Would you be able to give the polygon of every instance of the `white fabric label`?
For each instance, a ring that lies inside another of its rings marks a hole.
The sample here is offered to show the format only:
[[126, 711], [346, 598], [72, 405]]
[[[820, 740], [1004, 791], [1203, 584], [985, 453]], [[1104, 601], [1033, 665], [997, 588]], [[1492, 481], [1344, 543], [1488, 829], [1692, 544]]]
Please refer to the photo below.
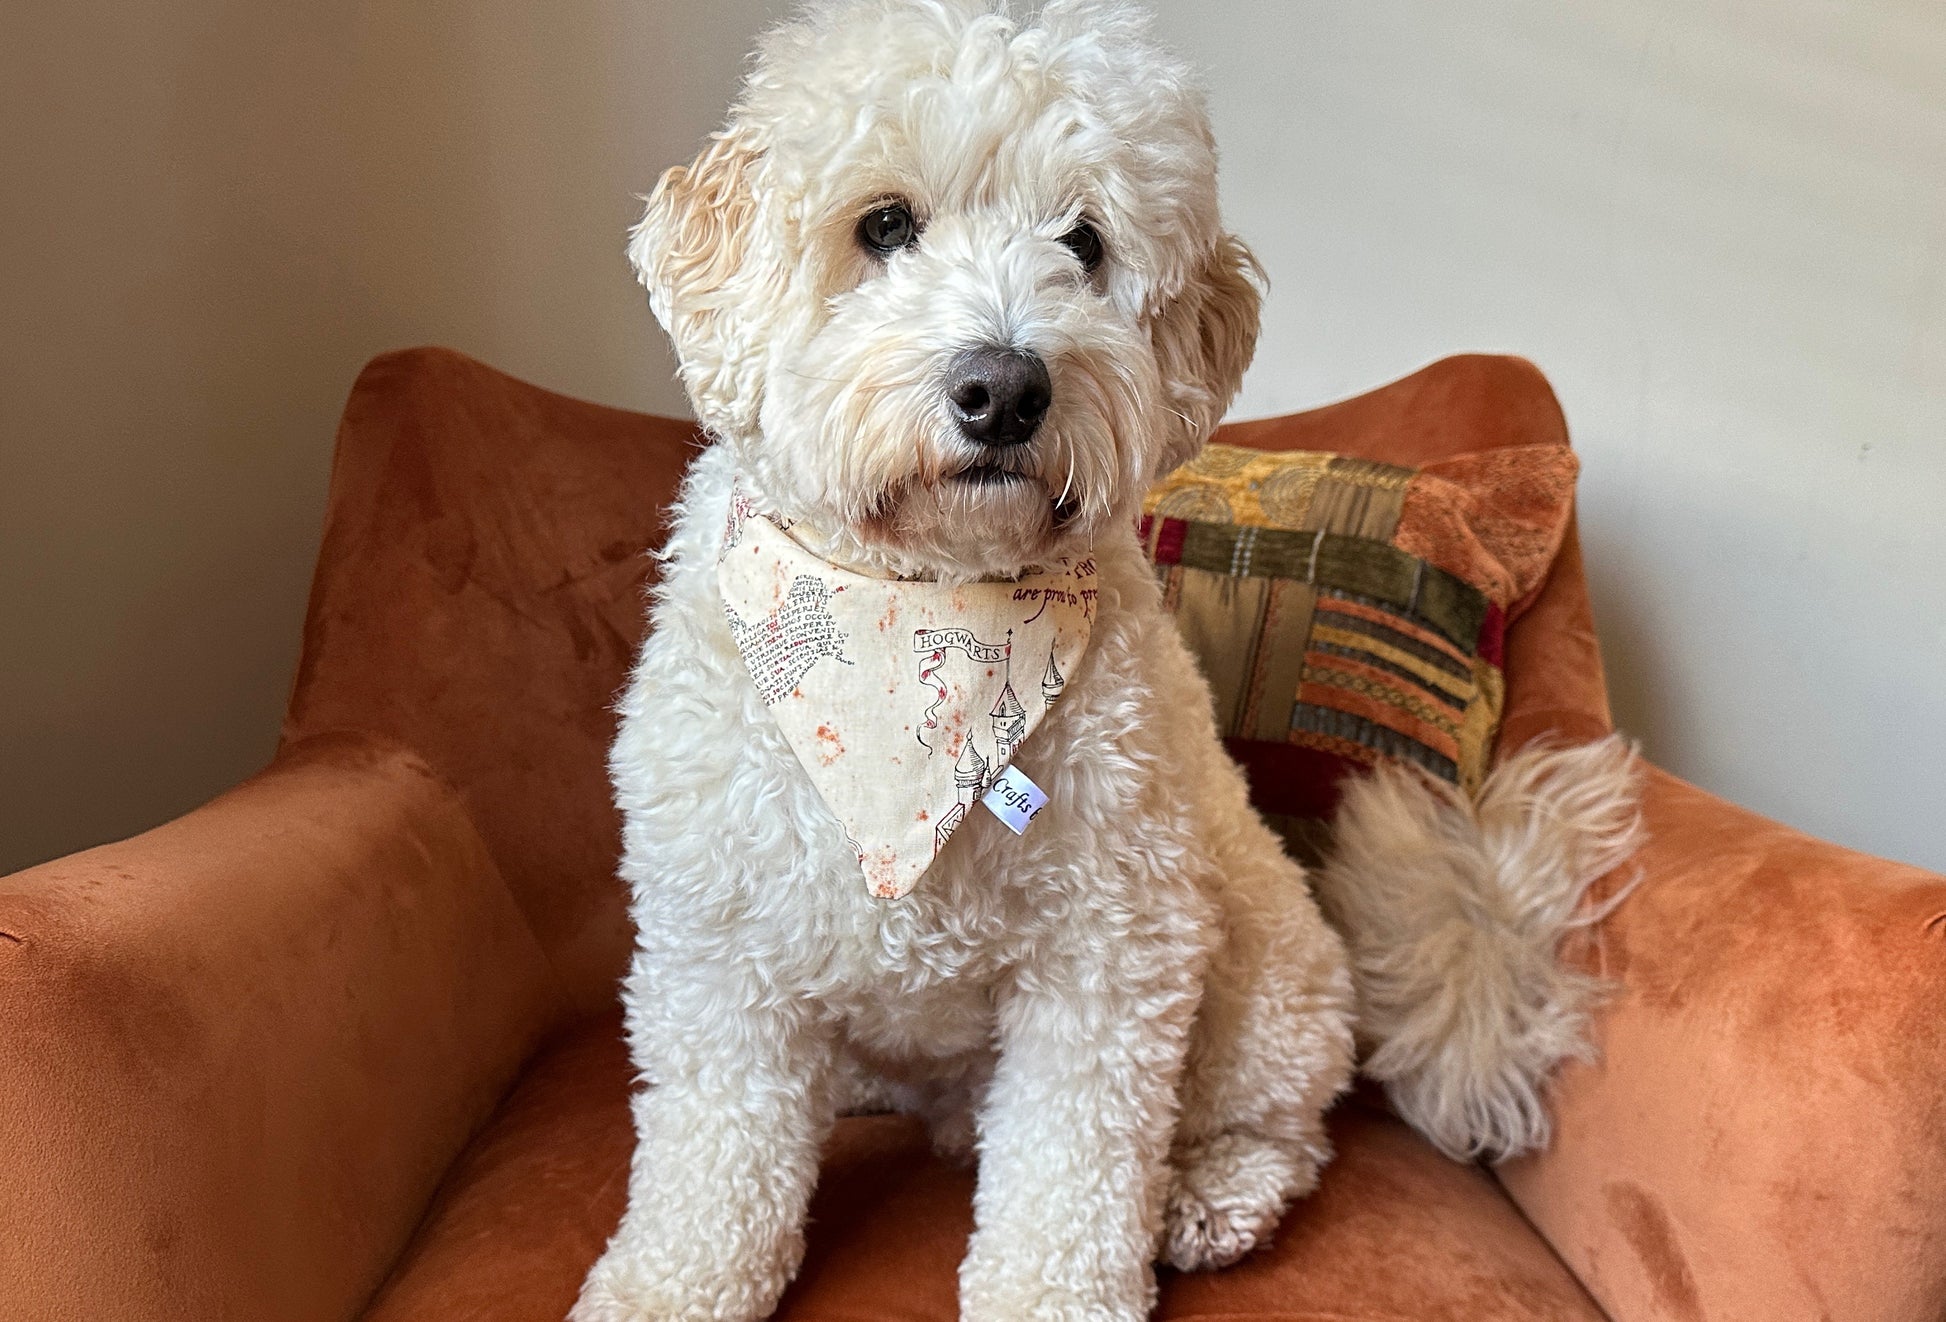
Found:
[[1023, 835], [1035, 817], [1048, 801], [1047, 794], [1015, 766], [1008, 765], [980, 801], [1016, 835]]

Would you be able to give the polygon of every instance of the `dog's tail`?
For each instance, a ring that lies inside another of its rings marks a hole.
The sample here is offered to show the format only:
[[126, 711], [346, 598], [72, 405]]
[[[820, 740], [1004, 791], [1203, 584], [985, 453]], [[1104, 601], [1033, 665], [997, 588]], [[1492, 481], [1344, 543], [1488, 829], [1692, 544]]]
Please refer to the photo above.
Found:
[[1403, 765], [1385, 766], [1349, 785], [1335, 824], [1332, 854], [1315, 878], [1320, 901], [1349, 944], [1354, 963], [1365, 1074], [1382, 1084], [1397, 1111], [1441, 1150], [1458, 1159], [1503, 1158], [1545, 1146], [1550, 1131], [1541, 1086], [1558, 1063], [1593, 1054], [1586, 1035], [1588, 1013], [1601, 982], [1562, 964], [1557, 949], [1570, 930], [1598, 921], [1626, 894], [1620, 891], [1590, 911], [1581, 905], [1589, 884], [1621, 865], [1640, 843], [1640, 767], [1632, 746], [1618, 735], [1583, 745], [1532, 745], [1513, 754], [1490, 774], [1476, 797]]

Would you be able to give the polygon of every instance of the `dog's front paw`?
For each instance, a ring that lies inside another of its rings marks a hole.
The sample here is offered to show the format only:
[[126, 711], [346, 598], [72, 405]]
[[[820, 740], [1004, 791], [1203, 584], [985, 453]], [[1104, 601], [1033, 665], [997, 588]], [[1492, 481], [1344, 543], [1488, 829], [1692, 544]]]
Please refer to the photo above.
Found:
[[611, 1282], [592, 1275], [584, 1284], [579, 1297], [568, 1315], [568, 1322], [651, 1322], [651, 1315], [642, 1308], [624, 1299]]
[[579, 1297], [568, 1316], [567, 1322], [712, 1322], [725, 1314], [694, 1300], [686, 1306], [666, 1285], [654, 1283], [611, 1253], [596, 1263], [583, 1284]]
[[631, 1255], [612, 1246], [589, 1272], [567, 1322], [751, 1322], [769, 1316], [789, 1277], [788, 1269], [766, 1274], [755, 1271], [747, 1260], [735, 1259], [723, 1262], [669, 1259], [655, 1255]]
[[1269, 1240], [1290, 1200], [1314, 1189], [1323, 1158], [1298, 1145], [1232, 1133], [1194, 1145], [1177, 1155], [1176, 1177], [1166, 1206], [1161, 1258], [1183, 1272], [1225, 1268]]
[[1115, 1270], [1095, 1259], [1087, 1250], [1100, 1248], [1094, 1244], [1055, 1260], [1039, 1250], [998, 1256], [983, 1251], [976, 1231], [976, 1243], [960, 1270], [959, 1315], [961, 1322], [1142, 1322], [1150, 1316], [1156, 1298], [1154, 1269], [1136, 1253], [1134, 1270]]
[[584, 1283], [579, 1297], [568, 1316], [568, 1322], [663, 1322], [678, 1315], [657, 1308], [650, 1303], [646, 1293], [628, 1280], [627, 1273], [621, 1270], [607, 1257], [595, 1264]]

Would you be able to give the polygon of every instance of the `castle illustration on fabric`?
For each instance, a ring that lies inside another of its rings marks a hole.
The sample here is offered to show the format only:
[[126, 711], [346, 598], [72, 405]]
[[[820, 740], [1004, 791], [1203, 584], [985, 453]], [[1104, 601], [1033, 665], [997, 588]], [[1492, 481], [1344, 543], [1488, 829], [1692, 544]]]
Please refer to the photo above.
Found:
[[1065, 686], [1066, 681], [1059, 669], [1053, 650], [1050, 649], [1048, 663], [1042, 679], [1042, 690], [1045, 708], [1051, 708]]
[[[975, 661], [992, 659], [980, 653], [998, 653], [1002, 669], [1000, 690], [988, 714], [995, 754], [990, 760], [979, 751], [974, 731], [968, 730], [953, 770], [957, 801], [936, 825], [934, 850], [936, 855], [997, 776], [1010, 764], [1028, 729], [1027, 713], [1011, 681], [1011, 629], [1006, 643], [997, 646], [980, 643], [971, 637], [946, 639], [941, 635], [966, 633], [965, 630], [919, 632], [915, 637], [915, 651], [927, 642], [943, 644], [931, 649], [919, 672], [921, 680], [933, 686], [943, 701], [944, 689], [938, 674], [948, 646], [972, 645], [965, 649]], [[1051, 647], [1041, 685], [1044, 708], [1051, 708], [1066, 683]], [[930, 715], [939, 706], [935, 700], [921, 729], [937, 728]]]

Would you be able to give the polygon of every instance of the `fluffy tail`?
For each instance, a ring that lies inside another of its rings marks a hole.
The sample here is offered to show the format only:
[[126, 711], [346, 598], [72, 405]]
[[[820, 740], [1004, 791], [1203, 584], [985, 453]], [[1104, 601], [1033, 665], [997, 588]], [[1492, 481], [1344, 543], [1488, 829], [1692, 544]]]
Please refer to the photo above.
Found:
[[1592, 1055], [1585, 1024], [1600, 981], [1561, 965], [1556, 950], [1569, 930], [1601, 920], [1626, 893], [1618, 893], [1593, 912], [1579, 912], [1587, 886], [1622, 863], [1640, 843], [1640, 768], [1631, 745], [1618, 735], [1589, 744], [1528, 746], [1491, 772], [1477, 797], [1411, 769], [1391, 764], [1350, 785], [1336, 821], [1331, 857], [1314, 880], [1321, 903], [1350, 946], [1359, 996], [1359, 1032], [1367, 1052], [1362, 1072], [1382, 1084], [1402, 1117], [1455, 1159], [1504, 1158], [1545, 1146], [1550, 1129], [1540, 1087], [1558, 1063]]

